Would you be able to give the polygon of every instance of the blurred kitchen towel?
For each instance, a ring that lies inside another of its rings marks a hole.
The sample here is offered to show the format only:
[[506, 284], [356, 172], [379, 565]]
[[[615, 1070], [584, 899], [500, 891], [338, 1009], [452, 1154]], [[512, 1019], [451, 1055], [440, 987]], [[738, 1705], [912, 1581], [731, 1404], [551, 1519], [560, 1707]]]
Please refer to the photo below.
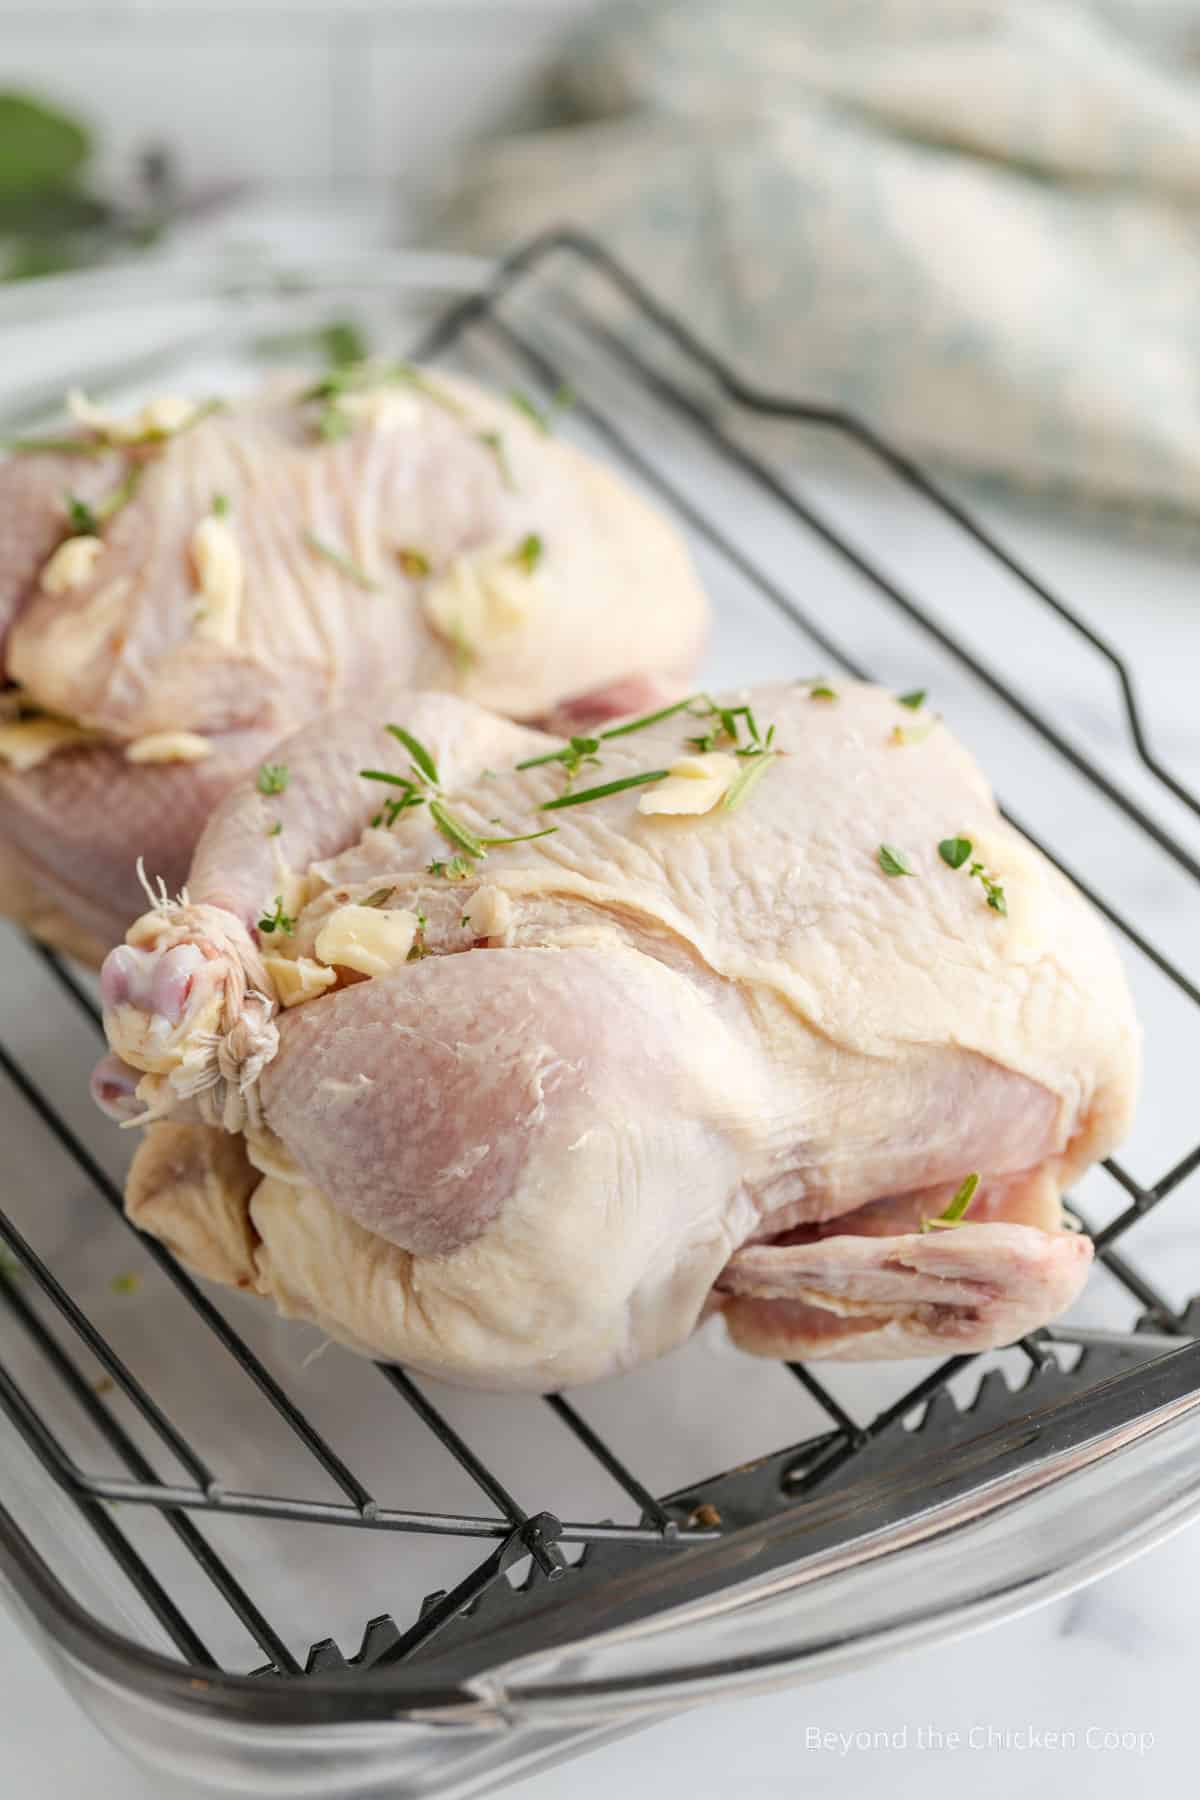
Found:
[[1174, 0], [676, 0], [606, 9], [575, 45], [562, 72], [566, 126], [482, 147], [471, 159], [449, 223], [459, 241], [502, 248], [545, 226], [574, 221], [602, 237], [751, 379], [776, 391], [837, 401], [926, 454], [1038, 488], [1200, 510], [1200, 73], [1181, 52], [1200, 48], [1200, 2]]

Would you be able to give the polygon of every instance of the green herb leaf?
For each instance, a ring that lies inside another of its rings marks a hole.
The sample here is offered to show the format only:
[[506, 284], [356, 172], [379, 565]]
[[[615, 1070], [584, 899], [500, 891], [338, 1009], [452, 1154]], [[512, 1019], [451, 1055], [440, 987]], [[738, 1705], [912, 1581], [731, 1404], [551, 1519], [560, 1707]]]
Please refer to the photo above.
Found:
[[272, 912], [259, 918], [257, 925], [260, 932], [267, 934], [278, 932], [282, 935], [294, 934], [296, 921], [294, 917], [286, 914], [283, 909], [282, 896], [277, 894]]
[[100, 522], [93, 508], [74, 494], [69, 492], [64, 495], [64, 502], [71, 529], [69, 536], [98, 536], [100, 529]]
[[318, 333], [318, 341], [332, 367], [339, 369], [363, 363], [369, 355], [369, 347], [363, 333], [356, 323], [350, 320], [336, 320], [324, 325]]
[[482, 840], [466, 825], [448, 810], [441, 800], [430, 800], [430, 813], [436, 828], [456, 849], [477, 860], [486, 856], [486, 847]]
[[16, 436], [0, 438], [0, 448], [13, 453], [26, 454], [69, 454], [95, 457], [109, 453], [110, 446], [103, 442], [82, 437], [56, 437], [34, 438]]
[[912, 876], [916, 873], [909, 864], [904, 854], [892, 846], [884, 843], [879, 845], [877, 855], [879, 865], [885, 874], [892, 877], [903, 876]]
[[731, 811], [741, 804], [765, 774], [770, 765], [779, 758], [777, 752], [755, 752], [725, 792], [720, 802], [722, 810]]
[[256, 778], [256, 786], [259, 793], [268, 796], [279, 795], [286, 791], [290, 780], [290, 771], [287, 764], [278, 764], [266, 763], [259, 768]]
[[269, 838], [279, 836], [283, 830], [282, 821], [276, 820], [273, 825], [269, 827], [265, 835]]
[[512, 560], [524, 568], [527, 573], [532, 574], [542, 558], [544, 547], [542, 538], [537, 533], [529, 533], [521, 541], [512, 554]]
[[393, 724], [388, 724], [385, 729], [403, 745], [412, 758], [414, 763], [423, 776], [435, 787], [441, 785], [437, 766], [432, 755], [423, 744], [404, 728]]
[[938, 853], [942, 861], [954, 870], [960, 869], [972, 853], [972, 841], [964, 837], [953, 837], [940, 841], [938, 845]]
[[1002, 885], [986, 877], [981, 877], [987, 896], [987, 905], [1001, 915], [1006, 917], [1008, 911], [1005, 893]]
[[619, 779], [577, 792], [563, 794], [543, 804], [539, 810], [552, 810], [575, 806], [616, 794], [629, 789], [665, 779], [670, 772], [665, 769], [644, 772]]
[[465, 880], [472, 872], [471, 863], [463, 856], [457, 855], [448, 862], [434, 860], [427, 865], [427, 872], [432, 876], [453, 881]]
[[401, 548], [397, 554], [400, 567], [403, 573], [413, 579], [420, 579], [429, 576], [431, 569], [430, 561], [424, 553], [414, 548]]
[[818, 681], [810, 687], [808, 695], [810, 700], [835, 701], [838, 697], [836, 690], [823, 681]]
[[351, 559], [335, 547], [328, 544], [310, 532], [304, 532], [304, 540], [308, 547], [365, 590], [378, 592], [380, 584]]
[[512, 491], [516, 491], [516, 485], [502, 435], [498, 430], [476, 433], [477, 439], [494, 457], [504, 485]]
[[558, 832], [559, 827], [553, 826], [539, 831], [521, 835], [504, 837], [487, 837], [479, 840], [484, 847], [491, 848], [533, 841]]
[[351, 435], [354, 429], [354, 421], [350, 414], [332, 402], [323, 407], [318, 417], [316, 429], [320, 438], [327, 443], [338, 442]]
[[595, 761], [595, 752], [599, 749], [600, 739], [592, 737], [572, 737], [568, 744], [548, 753], [524, 760], [516, 765], [517, 772], [561, 761], [572, 771], [585, 759]]
[[897, 703], [911, 710], [918, 710], [924, 705], [928, 691], [923, 688], [910, 691], [897, 697]]
[[217, 517], [227, 517], [231, 508], [228, 496], [223, 493], [213, 493], [211, 504], [211, 513]]
[[138, 1291], [141, 1285], [141, 1276], [135, 1272], [125, 1272], [113, 1277], [110, 1283], [111, 1291], [117, 1295], [130, 1295]]
[[[395, 892], [395, 885], [378, 889], [358, 904], [370, 908], [382, 908]], [[418, 921], [423, 924], [424, 920]]]
[[606, 741], [628, 735], [673, 716], [692, 706], [698, 696], [692, 695], [681, 701], [621, 724], [607, 728], [598, 734], [601, 739]]
[[920, 1229], [922, 1233], [935, 1228], [953, 1228], [963, 1222], [980, 1183], [979, 1172], [971, 1172], [965, 1179], [942, 1213], [934, 1218], [922, 1218]]
[[530, 421], [543, 435], [550, 435], [551, 429], [548, 417], [524, 391], [515, 389], [508, 394], [509, 402]]

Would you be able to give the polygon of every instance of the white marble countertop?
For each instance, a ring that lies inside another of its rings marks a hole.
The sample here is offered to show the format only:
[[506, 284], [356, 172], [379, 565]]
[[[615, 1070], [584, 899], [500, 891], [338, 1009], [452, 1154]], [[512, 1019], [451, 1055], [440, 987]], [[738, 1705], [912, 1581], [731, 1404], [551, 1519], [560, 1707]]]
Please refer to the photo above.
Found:
[[[922, 1651], [848, 1677], [719, 1705], [660, 1724], [506, 1790], [517, 1800], [549, 1800], [569, 1787], [574, 1800], [613, 1793], [698, 1800], [810, 1794], [959, 1796], [966, 1778], [974, 1795], [1087, 1793], [1116, 1798], [1147, 1779], [1181, 1788], [1192, 1776], [1191, 1672], [1200, 1585], [1200, 1531], [1190, 1530], [1089, 1589], [954, 1646]], [[1200, 781], [1200, 716], [1195, 703], [1195, 672], [1200, 665], [1200, 608], [1193, 552], [1008, 502], [987, 508], [1013, 544], [1127, 652], [1139, 676], [1158, 741], [1180, 772]], [[92, 1800], [170, 1800], [162, 1778], [134, 1770], [81, 1715], [12, 1621], [0, 1613], [4, 1790], [18, 1800], [80, 1793]], [[1070, 671], [1064, 667], [1064, 704], [1072, 697]]]

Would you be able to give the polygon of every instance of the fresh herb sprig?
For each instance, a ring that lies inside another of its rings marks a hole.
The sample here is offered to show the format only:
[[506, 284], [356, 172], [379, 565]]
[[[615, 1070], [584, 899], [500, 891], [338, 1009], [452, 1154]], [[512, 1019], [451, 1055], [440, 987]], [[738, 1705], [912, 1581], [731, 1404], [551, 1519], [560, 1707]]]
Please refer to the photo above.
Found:
[[883, 872], [890, 877], [914, 876], [915, 872], [904, 853], [895, 847], [882, 842], [877, 849], [877, 861]]
[[135, 495], [142, 477], [143, 467], [140, 463], [133, 463], [119, 484], [103, 498], [93, 503], [86, 502], [69, 492], [64, 495], [64, 502], [71, 529], [68, 536], [99, 536], [104, 524], [113, 518]]
[[984, 890], [988, 907], [1002, 916], [1007, 916], [1007, 900], [1003, 885], [989, 874], [983, 862], [973, 858], [973, 845], [970, 839], [961, 836], [942, 840], [938, 845], [938, 853], [942, 861], [953, 870], [961, 870], [966, 864], [968, 877], [978, 879]]
[[257, 922], [258, 929], [261, 933], [268, 934], [292, 935], [295, 931], [296, 919], [284, 911], [282, 896], [277, 895], [271, 912], [263, 915]]
[[935, 1217], [922, 1217], [919, 1230], [923, 1234], [934, 1229], [952, 1229], [968, 1221], [965, 1216], [974, 1198], [981, 1179], [978, 1171], [968, 1174], [942, 1213]]
[[279, 763], [265, 763], [259, 767], [256, 778], [257, 791], [264, 796], [276, 796], [285, 792], [290, 782], [290, 771], [287, 764]]
[[368, 574], [363, 568], [335, 546], [331, 545], [311, 532], [304, 532], [304, 541], [310, 549], [365, 591], [378, 592], [381, 584]]
[[[378, 826], [386, 812], [389, 829], [403, 810], [428, 803], [430, 818], [436, 829], [455, 851], [454, 864], [460, 866], [465, 858], [467, 867], [485, 857], [490, 849], [535, 840], [551, 834], [558, 829], [555, 825], [532, 833], [506, 836], [484, 836], [475, 832], [448, 807], [443, 794], [440, 773], [435, 758], [424, 743], [403, 726], [388, 724], [385, 728], [407, 751], [411, 759], [409, 776], [402, 776], [386, 770], [364, 769], [359, 771], [361, 777], [400, 788], [403, 795], [385, 803], [384, 811], [371, 821]], [[448, 873], [449, 864], [430, 864], [430, 873]], [[461, 878], [456, 868], [454, 878]]]

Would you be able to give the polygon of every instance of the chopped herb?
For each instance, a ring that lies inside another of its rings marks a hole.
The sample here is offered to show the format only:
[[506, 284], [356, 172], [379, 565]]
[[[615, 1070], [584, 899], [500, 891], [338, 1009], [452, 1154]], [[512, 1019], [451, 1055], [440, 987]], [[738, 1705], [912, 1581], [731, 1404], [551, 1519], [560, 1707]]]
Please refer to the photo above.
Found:
[[282, 896], [277, 895], [272, 912], [259, 918], [257, 924], [260, 932], [270, 934], [277, 931], [282, 935], [294, 934], [296, 921], [294, 917], [286, 914], [283, 909]]
[[924, 705], [928, 690], [922, 689], [909, 691], [897, 697], [897, 703], [911, 710], [918, 710]]
[[934, 1218], [922, 1218], [920, 1229], [923, 1234], [934, 1228], [953, 1228], [965, 1222], [965, 1216], [979, 1186], [980, 1176], [978, 1172], [971, 1172], [965, 1179], [942, 1213]]
[[601, 739], [606, 741], [633, 733], [675, 715], [691, 706], [698, 696], [690, 696], [685, 699], [671, 705], [621, 724], [607, 728], [598, 734]]
[[494, 457], [504, 485], [514, 492], [516, 485], [504, 442], [503, 435], [497, 431], [476, 433], [477, 439]]
[[486, 855], [486, 846], [471, 829], [449, 811], [441, 800], [430, 800], [430, 814], [438, 832], [459, 851], [474, 859], [479, 859]]
[[[985, 892], [987, 906], [1002, 916], [1007, 916], [1007, 902], [1003, 885], [988, 874], [985, 866], [980, 860], [971, 860], [967, 873], [969, 879], [978, 879]], [[939, 855], [950, 868], [956, 870], [961, 869], [971, 856], [973, 848], [971, 840], [960, 837], [940, 841], [938, 848]]]
[[64, 500], [72, 536], [94, 536], [99, 535], [100, 526], [98, 518], [91, 506], [72, 493], [68, 492], [64, 496]]
[[521, 835], [483, 838], [478, 841], [486, 848], [490, 848], [533, 841], [555, 833], [560, 828], [553, 826], [539, 831]]
[[370, 591], [378, 591], [380, 584], [376, 581], [351, 559], [335, 547], [328, 544], [310, 532], [305, 532], [304, 540], [308, 547], [365, 590]]
[[138, 1291], [141, 1285], [141, 1275], [135, 1272], [125, 1272], [113, 1277], [110, 1283], [111, 1292], [118, 1295], [130, 1295]]
[[[395, 892], [395, 885], [377, 890], [359, 903], [364, 907], [375, 908], [382, 908]], [[424, 923], [423, 918], [419, 918], [419, 925]]]
[[71, 527], [70, 535], [99, 535], [103, 524], [112, 518], [135, 494], [141, 479], [142, 469], [140, 464], [134, 463], [121, 482], [106, 496], [92, 505], [69, 493], [64, 496]]
[[815, 683], [810, 687], [808, 696], [810, 700], [819, 700], [832, 701], [838, 698], [836, 690], [822, 680]]
[[741, 804], [769, 767], [778, 757], [778, 753], [763, 751], [754, 754], [725, 792], [720, 803], [723, 810], [731, 811]]
[[0, 449], [19, 454], [72, 454], [88, 456], [106, 455], [110, 447], [107, 443], [88, 438], [56, 437], [36, 438], [9, 437], [0, 439]]
[[455, 417], [465, 418], [466, 410], [456, 397], [443, 387], [429, 379], [424, 372], [411, 363], [404, 362], [389, 366], [385, 379], [411, 386], [432, 402]]
[[879, 845], [877, 855], [879, 865], [887, 876], [911, 876], [915, 873], [902, 852], [884, 843]]
[[545, 435], [551, 435], [551, 426], [547, 415], [524, 391], [513, 389], [508, 396], [511, 404], [520, 412], [540, 431]]
[[532, 574], [542, 558], [544, 547], [542, 538], [537, 533], [528, 533], [512, 553], [512, 560], [525, 569], [526, 573]]
[[923, 741], [936, 730], [940, 721], [936, 716], [932, 716], [908, 728], [898, 724], [892, 727], [888, 740], [891, 744], [899, 746], [914, 745]]
[[423, 578], [430, 574], [431, 566], [428, 556], [414, 548], [402, 548], [397, 553], [400, 567], [403, 573], [413, 579]]
[[553, 751], [522, 761], [515, 766], [520, 771], [557, 762], [562, 763], [567, 774], [568, 781], [572, 781], [583, 764], [599, 766], [599, 759], [596, 753], [600, 746], [600, 740], [595, 737], [573, 736], [567, 744]]
[[[415, 784], [411, 779], [389, 771], [363, 768], [359, 772], [360, 777], [366, 779], [400, 787], [411, 792], [415, 793]], [[421, 804], [419, 797], [415, 802], [409, 802], [409, 804]]]
[[211, 502], [211, 513], [217, 517], [226, 517], [230, 511], [230, 502], [228, 496], [223, 493], [214, 493]]
[[268, 829], [265, 835], [269, 838], [279, 836], [283, 831], [282, 821], [276, 820], [274, 824]]
[[940, 841], [938, 845], [938, 855], [953, 871], [961, 868], [971, 854], [973, 846], [971, 840], [964, 837], [955, 837]]
[[432, 860], [427, 866], [427, 873], [435, 877], [455, 881], [466, 879], [471, 874], [471, 864], [465, 857], [457, 855], [448, 862]]
[[346, 410], [332, 401], [323, 406], [318, 418], [316, 428], [319, 438], [328, 443], [334, 443], [342, 440], [354, 432], [354, 420]]
[[666, 769], [648, 771], [622, 778], [587, 789], [563, 794], [543, 804], [539, 810], [554, 810], [586, 803], [636, 787], [666, 779], [669, 773]]
[[352, 320], [336, 320], [319, 329], [318, 342], [333, 368], [338, 369], [362, 363], [368, 358], [369, 347], [361, 330]]
[[256, 778], [256, 786], [259, 793], [265, 796], [273, 796], [281, 794], [286, 791], [290, 780], [290, 771], [288, 765], [267, 763], [259, 768]]
[[423, 777], [435, 787], [440, 785], [440, 778], [434, 758], [425, 746], [404, 728], [393, 724], [388, 724], [385, 729], [405, 747]]
[[463, 913], [460, 918], [460, 928], [465, 929], [472, 929], [471, 922], [469, 914]]

